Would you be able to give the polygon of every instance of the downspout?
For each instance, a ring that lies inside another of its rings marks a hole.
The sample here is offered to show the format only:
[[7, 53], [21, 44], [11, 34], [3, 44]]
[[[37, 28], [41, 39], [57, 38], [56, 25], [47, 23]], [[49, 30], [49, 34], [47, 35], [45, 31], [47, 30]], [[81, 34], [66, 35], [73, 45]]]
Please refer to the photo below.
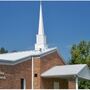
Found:
[[34, 89], [34, 59], [32, 55], [32, 90]]
[[78, 90], [78, 77], [77, 75], [75, 79], [76, 81], [75, 80], [76, 85], [76, 90]]

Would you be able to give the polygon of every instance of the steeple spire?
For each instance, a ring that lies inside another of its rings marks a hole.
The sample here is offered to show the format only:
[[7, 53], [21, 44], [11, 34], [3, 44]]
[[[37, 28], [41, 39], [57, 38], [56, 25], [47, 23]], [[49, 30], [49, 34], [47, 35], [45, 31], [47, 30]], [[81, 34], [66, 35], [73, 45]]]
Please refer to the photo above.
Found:
[[39, 23], [38, 34], [36, 35], [36, 39], [35, 50], [43, 50], [47, 49], [46, 38], [45, 34], [44, 33], [44, 29], [43, 18], [42, 9], [42, 5], [40, 1], [40, 8], [39, 19]]
[[40, 3], [40, 11], [39, 16], [40, 14], [39, 19], [39, 27], [38, 34], [42, 35], [41, 34], [43, 35], [44, 33], [44, 28], [43, 21], [42, 8], [41, 1]]

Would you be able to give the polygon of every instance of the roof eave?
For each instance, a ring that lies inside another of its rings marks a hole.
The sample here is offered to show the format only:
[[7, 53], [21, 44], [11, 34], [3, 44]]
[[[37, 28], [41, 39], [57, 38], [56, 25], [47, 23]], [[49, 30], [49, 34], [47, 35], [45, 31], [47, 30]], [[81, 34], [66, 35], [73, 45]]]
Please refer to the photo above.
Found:
[[43, 57], [47, 55], [56, 51], [57, 51], [57, 50], [56, 46], [54, 49], [53, 47], [50, 51], [42, 52], [41, 50], [41, 53], [33, 55], [30, 55], [30, 56], [19, 59], [13, 61], [9, 60], [0, 60], [0, 64], [7, 65], [14, 65], [28, 60], [32, 59], [32, 57]]

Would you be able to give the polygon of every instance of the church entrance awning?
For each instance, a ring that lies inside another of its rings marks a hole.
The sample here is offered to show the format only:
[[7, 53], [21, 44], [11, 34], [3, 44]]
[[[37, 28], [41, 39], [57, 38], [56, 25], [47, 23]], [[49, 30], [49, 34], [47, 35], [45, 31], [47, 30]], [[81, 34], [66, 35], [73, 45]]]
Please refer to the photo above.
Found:
[[66, 65], [56, 66], [52, 68], [41, 74], [41, 77], [55, 77], [68, 78], [72, 78], [77, 77], [81, 79], [85, 79], [90, 80], [90, 71], [87, 65], [85, 64], [78, 64], [74, 65]]
[[41, 74], [41, 77], [48, 78], [58, 78], [71, 79], [75, 79], [76, 85], [76, 89], [78, 90], [78, 77], [79, 79], [90, 80], [90, 72], [89, 67], [85, 64], [77, 64], [75, 65], [68, 65], [56, 66], [52, 68]]

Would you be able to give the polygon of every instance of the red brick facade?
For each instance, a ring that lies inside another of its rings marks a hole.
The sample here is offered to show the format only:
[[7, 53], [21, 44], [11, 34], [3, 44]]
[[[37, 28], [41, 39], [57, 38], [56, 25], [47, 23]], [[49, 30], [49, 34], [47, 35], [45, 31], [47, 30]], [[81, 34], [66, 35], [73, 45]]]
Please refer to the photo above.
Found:
[[32, 81], [31, 77], [32, 67], [31, 60], [28, 60], [28, 61], [21, 63], [20, 63], [16, 65], [0, 65], [0, 71], [4, 72], [5, 74], [6, 79], [0, 79], [0, 89], [20, 89], [21, 87], [21, 83], [20, 82], [21, 78], [27, 79], [26, 80], [26, 84], [27, 82], [26, 87], [27, 89], [31, 88], [31, 83], [32, 83], [31, 79]]
[[61, 65], [65, 65], [65, 64], [62, 59], [58, 54], [59, 53], [55, 52], [53, 53], [52, 53], [40, 58], [35, 58], [34, 62], [34, 66], [37, 66], [35, 67], [34, 68], [34, 74], [37, 74], [37, 77], [34, 77], [34, 88], [36, 89], [40, 88], [45, 89], [53, 89], [53, 85], [54, 81], [59, 81], [60, 85], [60, 88], [64, 89], [71, 88], [69, 89], [74, 89], [75, 87], [75, 83], [74, 82], [70, 82], [70, 80], [68, 85], [68, 80], [55, 78], [41, 78], [40, 74], [46, 71], [54, 66]]
[[[34, 83], [34, 89], [53, 89], [54, 87], [53, 88], [53, 83], [54, 81], [58, 81], [60, 84], [60, 88], [65, 89], [69, 88], [71, 89], [75, 88], [75, 83], [67, 80], [56, 78], [43, 78], [39, 75], [42, 75], [40, 74], [51, 68], [57, 65], [63, 65], [65, 64], [62, 59], [58, 54], [57, 51], [54, 52], [41, 57], [34, 57], [34, 80], [33, 85]], [[4, 72], [6, 77], [6, 79], [0, 79], [0, 89], [20, 89], [21, 87], [21, 82], [20, 82], [22, 78], [25, 79], [26, 83], [26, 89], [31, 89], [32, 87], [32, 60], [29, 60], [25, 61], [21, 63], [14, 65], [0, 65], [0, 71]]]

